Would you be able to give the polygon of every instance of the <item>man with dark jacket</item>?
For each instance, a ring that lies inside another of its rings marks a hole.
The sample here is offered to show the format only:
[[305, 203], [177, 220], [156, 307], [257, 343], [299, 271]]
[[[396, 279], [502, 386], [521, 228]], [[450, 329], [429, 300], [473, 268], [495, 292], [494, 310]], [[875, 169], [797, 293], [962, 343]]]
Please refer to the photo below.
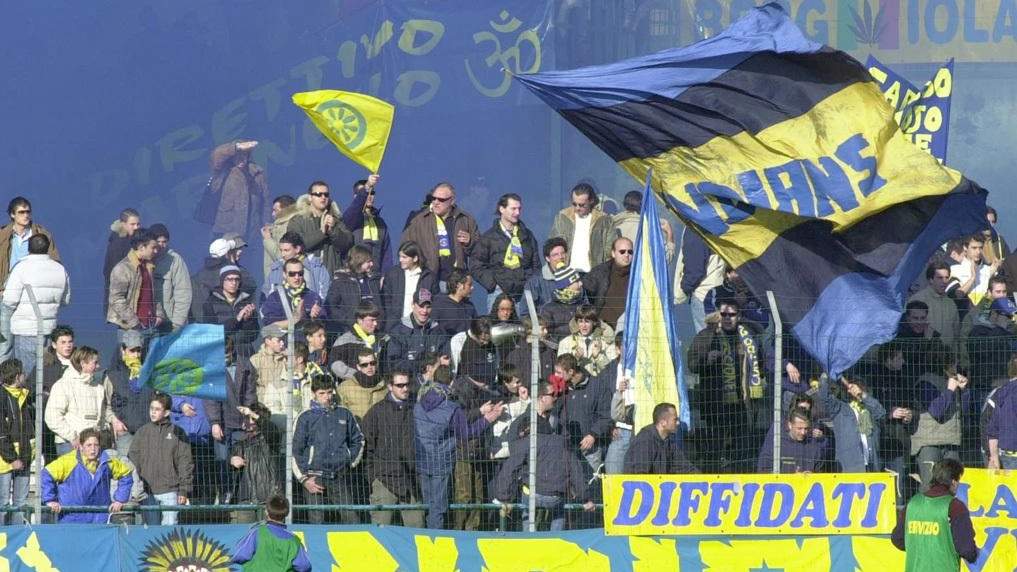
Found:
[[602, 320], [613, 328], [617, 325], [618, 319], [624, 312], [634, 250], [633, 244], [628, 238], [620, 237], [614, 240], [611, 251], [611, 259], [595, 267], [582, 277], [583, 285], [589, 302], [596, 307]]
[[116, 438], [116, 448], [121, 455], [127, 455], [130, 449], [132, 438], [140, 428], [149, 422], [149, 410], [151, 400], [155, 393], [151, 387], [141, 384], [140, 371], [143, 362], [144, 342], [142, 334], [134, 329], [126, 332], [115, 361], [110, 366], [106, 373], [106, 378], [109, 382], [111, 390], [109, 401], [114, 416], [113, 427]]
[[[453, 270], [467, 270], [470, 266], [469, 257], [481, 237], [474, 217], [457, 207], [454, 187], [449, 183], [438, 183], [428, 196], [429, 201], [425, 208], [413, 215], [407, 223], [400, 240], [400, 244], [410, 241], [415, 242], [421, 249], [423, 265], [435, 275], [440, 284], [445, 282]], [[450, 286], [447, 291], [452, 291]]]
[[399, 369], [407, 372], [412, 376], [419, 374], [423, 368], [420, 359], [426, 352], [448, 354], [449, 336], [440, 331], [437, 322], [431, 320], [432, 292], [423, 288], [417, 290], [413, 295], [412, 313], [390, 330], [390, 340], [386, 347], [386, 360], [389, 371]]
[[337, 203], [331, 199], [328, 185], [322, 181], [315, 181], [310, 184], [307, 194], [300, 197], [296, 204], [297, 213], [290, 221], [286, 231], [298, 233], [304, 241], [306, 254], [318, 256], [331, 274], [340, 268], [348, 250], [353, 246], [353, 235], [344, 222], [343, 215]]
[[414, 421], [416, 470], [424, 503], [428, 505], [426, 524], [429, 529], [440, 529], [445, 527], [445, 515], [448, 511], [451, 480], [457, 457], [457, 443], [482, 434], [504, 411], [504, 404], [487, 402], [479, 407], [479, 415], [471, 421], [466, 410], [454, 397], [450, 386], [451, 378], [451, 367], [442, 364], [435, 371], [432, 383], [422, 387], [413, 413]]
[[660, 403], [655, 406], [652, 413], [653, 423], [643, 428], [631, 441], [624, 459], [624, 474], [699, 474], [698, 468], [689, 461], [671, 438], [678, 430], [678, 417], [675, 405], [668, 403]]
[[[172, 398], [166, 394], [160, 393], [152, 396], [149, 411], [150, 422], [140, 428], [131, 444], [129, 456], [145, 483], [148, 504], [171, 505], [186, 505], [192, 486], [193, 460], [188, 439], [183, 430], [171, 423]], [[170, 526], [177, 524], [177, 512], [162, 512], [161, 525]], [[145, 513], [146, 524], [160, 524], [156, 513]]]
[[253, 296], [240, 290], [242, 276], [241, 269], [234, 265], [225, 265], [220, 270], [220, 285], [212, 290], [205, 302], [200, 322], [211, 324], [219, 324], [223, 326], [225, 336], [232, 338], [234, 346], [241, 355], [250, 356], [254, 351], [252, 344], [257, 337], [259, 332], [258, 315]]
[[[334, 404], [335, 392], [334, 384], [328, 376], [320, 375], [312, 378], [311, 387], [314, 397], [308, 409], [302, 412], [296, 421], [293, 437], [293, 473], [307, 491], [307, 504], [353, 504], [353, 498], [346, 485], [345, 474], [358, 465], [363, 453], [365, 438], [353, 414], [348, 409]], [[340, 510], [341, 524], [358, 524], [359, 520], [354, 512]], [[309, 523], [322, 524], [325, 518], [322, 511], [312, 511], [309, 515]]]
[[[592, 510], [593, 505], [587, 479], [589, 472], [585, 462], [569, 448], [566, 437], [561, 432], [554, 410], [556, 399], [553, 386], [547, 382], [540, 382], [535, 400], [537, 423], [536, 507], [549, 513], [551, 530], [563, 530], [565, 519], [563, 506], [566, 499], [575, 499], [583, 501], [587, 510]], [[527, 484], [530, 460], [530, 415], [528, 407], [508, 430], [509, 448], [509, 457], [501, 466], [491, 486], [491, 496], [496, 503], [503, 503], [503, 512], [511, 511], [511, 503], [528, 504], [528, 495], [521, 493], [522, 487]]]
[[[31, 444], [34, 434], [35, 409], [28, 390], [25, 386], [25, 379], [22, 362], [14, 357], [0, 364], [0, 438], [0, 500], [0, 505], [13, 506], [22, 506], [26, 504], [29, 492], [30, 478], [30, 466], [33, 459], [33, 449]], [[0, 524], [20, 524], [25, 523], [22, 513], [12, 513], [13, 517], [7, 517], [7, 512], [0, 516]]]
[[[483, 503], [487, 497], [485, 493], [485, 485], [492, 477], [486, 441], [491, 432], [486, 430], [480, 434], [458, 440], [453, 482], [454, 492], [453, 502], [459, 504]], [[481, 411], [484, 405], [495, 402], [502, 403], [500, 393], [485, 381], [467, 370], [466, 374], [457, 376], [451, 387], [456, 400], [467, 413], [468, 420], [474, 421], [482, 416]], [[459, 530], [475, 531], [479, 529], [482, 519], [482, 512], [478, 510], [455, 511], [454, 520], [454, 529]]]
[[447, 284], [448, 294], [437, 295], [433, 297], [432, 312], [431, 316], [432, 320], [438, 323], [438, 329], [443, 333], [451, 337], [457, 333], [467, 331], [473, 318], [477, 316], [477, 311], [471, 300], [473, 289], [473, 279], [467, 272], [456, 269], [447, 275]]
[[589, 376], [585, 369], [579, 366], [577, 358], [571, 354], [564, 354], [557, 357], [555, 364], [555, 377], [565, 382], [565, 395], [559, 402], [558, 414], [561, 419], [569, 440], [570, 447], [584, 456], [593, 471], [599, 470], [602, 464], [604, 451], [614, 427], [610, 412], [613, 383], [608, 379], [609, 373], [613, 376], [614, 372], [606, 369], [597, 376]]
[[538, 245], [533, 235], [520, 220], [521, 206], [521, 197], [513, 192], [501, 196], [497, 204], [497, 210], [499, 217], [482, 237], [473, 252], [471, 269], [474, 276], [488, 292], [488, 300], [487, 309], [491, 307], [498, 294], [504, 293], [517, 300], [522, 296], [523, 288], [529, 278], [540, 268]]
[[[814, 472], [818, 470], [825, 448], [825, 440], [818, 440], [814, 438], [811, 428], [812, 422], [809, 410], [797, 407], [789, 413], [785, 430], [780, 435], [781, 443], [779, 473], [785, 474]], [[759, 454], [757, 469], [758, 473], [768, 474], [773, 472], [773, 437], [771, 432], [765, 440]]]
[[[225, 468], [233, 442], [240, 439], [245, 435], [244, 426], [245, 417], [237, 408], [241, 406], [252, 407], [257, 400], [257, 376], [249, 359], [245, 357], [237, 358], [232, 346], [232, 340], [226, 339], [226, 385], [227, 393], [225, 402], [205, 399], [203, 403], [211, 426], [216, 461], [222, 469], [219, 474], [225, 474]], [[220, 487], [220, 500], [226, 505], [233, 495], [231, 483], [221, 482]]]
[[[419, 504], [420, 498], [415, 467], [413, 434], [405, 429], [413, 426], [413, 407], [409, 374], [404, 370], [396, 369], [391, 372], [388, 382], [389, 391], [384, 400], [372, 406], [363, 419], [363, 431], [365, 439], [365, 472], [371, 487], [370, 504]], [[401, 511], [400, 515], [404, 527], [424, 528], [424, 511]], [[377, 525], [390, 525], [392, 520], [392, 511], [371, 511], [371, 523]]]
[[210, 293], [221, 284], [220, 279], [220, 271], [224, 266], [231, 265], [239, 267], [241, 276], [240, 287], [241, 291], [253, 296], [257, 289], [257, 283], [249, 271], [240, 264], [240, 258], [247, 244], [243, 238], [237, 237], [228, 239], [224, 237], [213, 240], [209, 247], [209, 254], [205, 259], [202, 267], [192, 276], [191, 303], [191, 318], [195, 321], [199, 321], [203, 314], [203, 306]]

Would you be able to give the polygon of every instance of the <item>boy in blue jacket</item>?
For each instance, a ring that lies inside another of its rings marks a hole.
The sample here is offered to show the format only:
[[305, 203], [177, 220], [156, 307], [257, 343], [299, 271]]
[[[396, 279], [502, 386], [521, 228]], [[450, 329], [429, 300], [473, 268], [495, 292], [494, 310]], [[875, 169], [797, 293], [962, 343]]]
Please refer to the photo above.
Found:
[[[87, 428], [79, 433], [80, 450], [73, 450], [49, 463], [42, 471], [42, 500], [56, 514], [60, 514], [62, 506], [109, 506], [109, 513], [118, 513], [129, 499], [133, 481], [131, 469], [123, 462], [110, 456], [101, 449], [99, 431], [93, 428]], [[71, 513], [59, 516], [60, 523], [106, 523], [110, 515], [99, 513]], [[110, 504], [112, 479], [118, 479], [118, 483]]]

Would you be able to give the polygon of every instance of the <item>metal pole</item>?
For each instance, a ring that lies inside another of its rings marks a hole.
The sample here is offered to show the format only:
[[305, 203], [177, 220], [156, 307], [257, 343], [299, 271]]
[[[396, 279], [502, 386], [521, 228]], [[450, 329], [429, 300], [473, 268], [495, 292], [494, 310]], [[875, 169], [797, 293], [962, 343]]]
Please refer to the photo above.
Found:
[[524, 296], [531, 319], [531, 364], [530, 403], [529, 469], [528, 482], [529, 491], [528, 500], [528, 517], [526, 526], [528, 532], [536, 532], [536, 481], [537, 445], [537, 414], [536, 410], [540, 365], [539, 344], [541, 331], [532, 293], [529, 289], [524, 289]]
[[784, 417], [782, 399], [782, 346], [783, 326], [773, 291], [767, 290], [766, 294], [772, 317], [774, 321], [774, 400], [773, 435], [773, 464], [772, 471], [775, 475], [780, 473], [780, 461], [782, 421]]
[[35, 369], [36, 374], [35, 405], [36, 410], [35, 419], [35, 438], [36, 448], [34, 460], [34, 467], [36, 478], [36, 492], [34, 500], [34, 508], [36, 523], [42, 523], [41, 480], [41, 474], [43, 469], [42, 448], [42, 435], [44, 411], [42, 400], [43, 396], [43, 346], [45, 337], [43, 319], [31, 285], [26, 284], [24, 287], [37, 321], [37, 347]]
[[[286, 497], [291, 500], [291, 504], [298, 504], [293, 501], [292, 465], [293, 451], [292, 435], [294, 420], [294, 401], [300, 398], [300, 391], [299, 387], [294, 390], [291, 398], [287, 400], [286, 411], [286, 425], [284, 433], [285, 447], [285, 462], [284, 473]], [[295, 328], [295, 321], [284, 291], [280, 287], [273, 288], [280, 294], [281, 304], [287, 319], [287, 378], [290, 384], [295, 377], [295, 350], [294, 346]], [[292, 524], [293, 514], [292, 509], [286, 517], [286, 524]]]

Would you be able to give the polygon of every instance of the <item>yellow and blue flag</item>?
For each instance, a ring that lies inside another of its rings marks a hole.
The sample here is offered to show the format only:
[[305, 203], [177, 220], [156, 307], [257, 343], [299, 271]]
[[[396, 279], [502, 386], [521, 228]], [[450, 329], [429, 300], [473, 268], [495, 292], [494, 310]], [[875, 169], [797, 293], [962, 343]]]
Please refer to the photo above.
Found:
[[622, 356], [622, 367], [631, 384], [635, 412], [634, 427], [636, 431], [652, 423], [652, 411], [658, 403], [671, 403], [675, 405], [684, 428], [690, 430], [690, 416], [684, 377], [684, 369], [679, 348], [677, 322], [670, 306], [671, 294], [671, 281], [668, 277], [665, 243], [657, 212], [657, 198], [653, 193], [648, 176], [644, 194], [641, 214], [633, 256], [627, 293]]
[[666, 205], [737, 271], [756, 295], [774, 291], [782, 317], [805, 348], [832, 376], [844, 372], [871, 346], [893, 338], [909, 286], [937, 246], [949, 239], [985, 228], [985, 191], [910, 143], [899, 128], [882, 93], [863, 65], [846, 54], [807, 39], [778, 4], [773, 3], [754, 9], [717, 36], [692, 45], [607, 65], [515, 77], [576, 127], [634, 177], [642, 181], [652, 169], [652, 183]]
[[224, 327], [218, 324], [190, 324], [171, 334], [153, 338], [139, 376], [141, 383], [164, 393], [216, 400], [226, 400], [225, 342]]
[[332, 90], [319, 90], [310, 92], [295, 93], [292, 97], [293, 103], [304, 110], [314, 125], [345, 155], [371, 172], [377, 172], [385, 152], [394, 117], [394, 105], [365, 94]]
[[942, 163], [946, 162], [949, 131], [949, 123], [954, 76], [952, 59], [938, 69], [932, 78], [920, 90], [904, 77], [870, 55], [866, 62], [866, 67], [880, 88], [895, 113], [895, 117], [905, 135], [918, 147], [929, 152]]

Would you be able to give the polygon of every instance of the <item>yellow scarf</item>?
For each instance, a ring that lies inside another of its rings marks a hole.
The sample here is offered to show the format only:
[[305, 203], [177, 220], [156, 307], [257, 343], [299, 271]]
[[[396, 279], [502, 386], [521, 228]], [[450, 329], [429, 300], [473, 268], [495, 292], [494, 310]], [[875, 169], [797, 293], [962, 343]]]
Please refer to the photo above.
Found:
[[124, 356], [122, 360], [129, 370], [129, 379], [135, 379], [139, 377], [142, 366], [142, 363], [140, 357], [130, 356]]
[[503, 261], [503, 265], [509, 269], [515, 269], [519, 268], [521, 264], [522, 246], [518, 234], [519, 225], [518, 224], [513, 227], [511, 232], [501, 226], [502, 230], [510, 239]]
[[375, 344], [375, 335], [371, 334], [367, 334], [360, 326], [359, 324], [353, 324], [353, 330], [356, 335], [371, 347], [373, 348]]
[[436, 215], [434, 216], [436, 223], [437, 229], [436, 231], [440, 257], [451, 257], [451, 241], [444, 221], [441, 216]]
[[[371, 214], [365, 211], [364, 215], [363, 238], [364, 241], [379, 241], [379, 233], [376, 218]], [[437, 217], [440, 221], [440, 217]]]

